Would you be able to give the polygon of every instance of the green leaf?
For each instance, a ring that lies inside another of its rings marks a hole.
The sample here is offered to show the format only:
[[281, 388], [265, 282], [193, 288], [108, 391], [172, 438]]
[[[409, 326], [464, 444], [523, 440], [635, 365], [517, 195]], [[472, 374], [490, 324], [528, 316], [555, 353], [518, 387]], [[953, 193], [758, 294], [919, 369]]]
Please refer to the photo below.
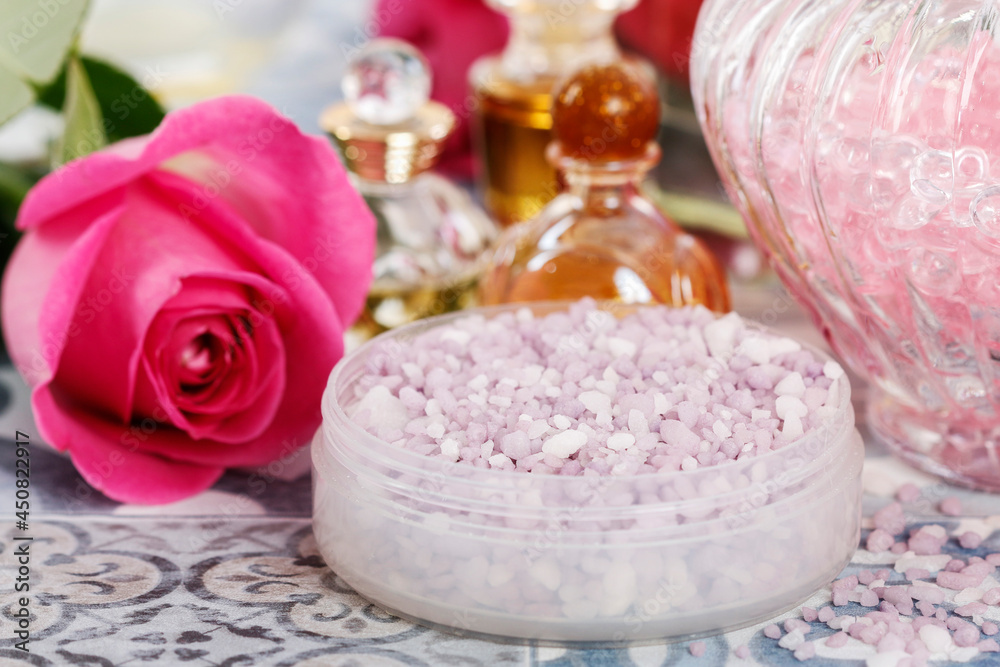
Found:
[[106, 145], [107, 141], [102, 113], [86, 71], [78, 58], [72, 57], [67, 66], [66, 96], [63, 111], [66, 125], [64, 134], [58, 143], [53, 160], [55, 168], [73, 159], [84, 156]]
[[35, 99], [34, 91], [29, 85], [19, 79], [15, 74], [0, 66], [0, 106], [0, 124], [4, 123], [20, 111], [30, 105]]
[[27, 79], [39, 83], [47, 83], [57, 74], [73, 44], [88, 5], [87, 0], [3, 0], [3, 7], [0, 11], [0, 63], [23, 79]]
[[13, 203], [19, 204], [35, 181], [22, 169], [9, 164], [0, 162], [0, 198]]
[[[151, 94], [138, 82], [127, 73], [105, 62], [82, 55], [80, 61], [89, 79], [102, 113], [108, 141], [113, 142], [125, 138], [147, 134], [154, 130], [164, 118], [164, 110]], [[65, 69], [39, 94], [39, 102], [54, 109], [61, 109], [65, 103]]]

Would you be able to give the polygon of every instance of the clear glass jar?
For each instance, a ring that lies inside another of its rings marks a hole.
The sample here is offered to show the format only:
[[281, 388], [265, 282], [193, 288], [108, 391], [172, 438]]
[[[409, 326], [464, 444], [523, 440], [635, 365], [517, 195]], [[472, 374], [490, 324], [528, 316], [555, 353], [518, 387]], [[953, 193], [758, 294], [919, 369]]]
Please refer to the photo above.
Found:
[[551, 140], [552, 117], [550, 112], [553, 88], [561, 77], [589, 62], [608, 62], [620, 59], [621, 54], [611, 29], [616, 15], [635, 6], [638, 0], [488, 0], [487, 4], [508, 16], [511, 28], [508, 44], [500, 55], [484, 57], [472, 65], [470, 75], [477, 111], [474, 127], [477, 148], [482, 161], [482, 177], [486, 207], [503, 226], [533, 217], [559, 192], [555, 168], [545, 159], [545, 148]]
[[756, 241], [797, 300], [807, 308], [837, 353], [874, 385], [868, 405], [872, 427], [899, 455], [953, 482], [1000, 491], [1000, 119], [1000, 86], [996, 4], [979, 0], [943, 0], [939, 2], [808, 2], [801, 0], [706, 1], [694, 39], [691, 74], [696, 107], [714, 159], [730, 195], [747, 220]]

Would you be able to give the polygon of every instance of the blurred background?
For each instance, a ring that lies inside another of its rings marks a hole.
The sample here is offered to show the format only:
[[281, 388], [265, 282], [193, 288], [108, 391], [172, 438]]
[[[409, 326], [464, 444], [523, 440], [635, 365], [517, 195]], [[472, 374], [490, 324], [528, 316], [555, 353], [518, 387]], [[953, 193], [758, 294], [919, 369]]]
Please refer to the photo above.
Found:
[[[323, 109], [341, 98], [340, 83], [350, 56], [377, 35], [400, 37], [412, 42], [425, 53], [435, 73], [432, 96], [457, 111], [468, 101], [467, 71], [473, 60], [482, 55], [499, 51], [507, 40], [507, 20], [478, 0], [92, 0], [80, 37], [79, 52], [117, 65], [135, 78], [168, 110], [217, 95], [240, 92], [262, 97], [296, 122], [306, 133], [321, 134], [317, 119]], [[759, 256], [745, 240], [743, 223], [727, 201], [701, 137], [688, 94], [687, 55], [701, 0], [641, 0], [636, 7], [617, 19], [616, 33], [625, 51], [639, 53], [657, 67], [664, 104], [660, 139], [665, 155], [653, 174], [668, 212], [685, 226], [706, 236], [736, 278], [755, 277], [762, 268]], [[11, 164], [44, 163], [53, 142], [63, 129], [60, 113], [43, 106], [33, 106], [0, 128], [0, 162]], [[471, 155], [468, 126], [463, 126], [453, 136], [438, 170], [462, 183], [471, 185], [476, 165]]]

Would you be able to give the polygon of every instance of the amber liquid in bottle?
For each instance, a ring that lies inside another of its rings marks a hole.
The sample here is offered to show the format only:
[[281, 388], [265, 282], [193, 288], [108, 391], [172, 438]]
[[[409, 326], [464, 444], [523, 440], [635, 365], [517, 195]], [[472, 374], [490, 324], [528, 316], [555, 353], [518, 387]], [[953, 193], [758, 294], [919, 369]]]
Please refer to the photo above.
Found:
[[423, 287], [397, 286], [396, 288], [376, 285], [369, 292], [364, 310], [352, 328], [352, 333], [360, 340], [366, 340], [387, 330], [421, 319], [472, 307], [477, 305], [477, 279], [471, 278], [446, 284]]
[[479, 103], [476, 121], [478, 149], [482, 159], [483, 194], [486, 206], [500, 224], [506, 226], [534, 217], [559, 192], [556, 169], [545, 159], [545, 150], [552, 138], [551, 89], [556, 80], [547, 78], [524, 87], [491, 81], [487, 73], [493, 63], [483, 63], [478, 69], [483, 73], [476, 82], [476, 93]]
[[658, 303], [676, 306], [701, 304], [717, 312], [727, 312], [730, 306], [724, 271], [709, 250], [694, 237], [674, 227], [656, 211], [645, 211], [636, 216], [636, 199], [641, 210], [644, 202], [633, 183], [617, 190], [613, 207], [588, 206], [585, 212], [576, 211], [568, 195], [565, 201], [566, 215], [560, 215], [558, 209], [563, 207], [563, 199], [552, 202], [552, 217], [526, 223], [523, 229], [509, 231], [498, 255], [505, 255], [484, 278], [481, 288], [481, 300], [486, 304], [551, 300], [573, 300], [585, 297], [629, 303]]

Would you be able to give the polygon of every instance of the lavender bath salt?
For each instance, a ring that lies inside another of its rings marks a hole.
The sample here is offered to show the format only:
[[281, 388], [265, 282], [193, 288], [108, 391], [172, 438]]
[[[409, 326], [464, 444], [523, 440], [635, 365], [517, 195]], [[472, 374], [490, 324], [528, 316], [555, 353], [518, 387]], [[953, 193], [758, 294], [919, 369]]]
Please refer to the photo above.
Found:
[[795, 341], [753, 329], [735, 313], [718, 318], [705, 308], [646, 307], [619, 318], [586, 299], [563, 311], [537, 317], [527, 307], [486, 320], [482, 314], [459, 318], [447, 329], [432, 329], [399, 346], [395, 354], [376, 356], [356, 386], [359, 401], [353, 419], [371, 434], [398, 447], [482, 468], [559, 475], [627, 475], [696, 469], [766, 453], [783, 447], [834, 415], [840, 397], [833, 381], [844, 374], [837, 362], [819, 360]]
[[607, 642], [676, 638], [716, 631], [764, 619], [803, 600], [841, 571], [859, 542], [862, 446], [855, 428], [848, 381], [840, 367], [822, 353], [732, 315], [719, 317], [701, 308], [602, 306], [586, 299], [573, 305], [537, 304], [468, 311], [415, 324], [380, 336], [344, 359], [333, 372], [323, 402], [324, 423], [314, 443], [314, 532], [320, 551], [334, 571], [361, 594], [393, 611], [462, 631], [528, 639]]

